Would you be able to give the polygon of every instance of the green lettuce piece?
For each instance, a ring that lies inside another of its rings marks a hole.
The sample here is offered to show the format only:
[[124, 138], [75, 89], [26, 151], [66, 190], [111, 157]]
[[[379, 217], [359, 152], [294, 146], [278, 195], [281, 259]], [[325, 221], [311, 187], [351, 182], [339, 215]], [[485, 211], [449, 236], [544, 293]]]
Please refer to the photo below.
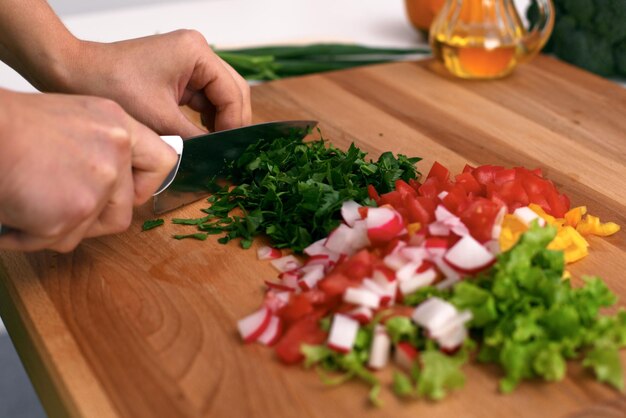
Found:
[[397, 396], [402, 397], [408, 397], [414, 394], [414, 389], [410, 377], [403, 373], [399, 371], [394, 371], [393, 376], [392, 390]]
[[606, 347], [597, 347], [588, 352], [583, 362], [583, 366], [590, 367], [594, 370], [596, 376], [599, 381], [606, 382], [622, 392], [624, 391], [624, 381], [623, 370], [619, 355], [618, 347], [614, 346], [608, 346]]
[[435, 349], [429, 349], [420, 353], [420, 359], [421, 367], [416, 375], [417, 381], [417, 392], [419, 396], [423, 396], [433, 400], [440, 400], [444, 398], [449, 390], [453, 390], [462, 387], [465, 382], [465, 377], [460, 368], [466, 362], [467, 358], [464, 352], [459, 353], [453, 356], [447, 355]]

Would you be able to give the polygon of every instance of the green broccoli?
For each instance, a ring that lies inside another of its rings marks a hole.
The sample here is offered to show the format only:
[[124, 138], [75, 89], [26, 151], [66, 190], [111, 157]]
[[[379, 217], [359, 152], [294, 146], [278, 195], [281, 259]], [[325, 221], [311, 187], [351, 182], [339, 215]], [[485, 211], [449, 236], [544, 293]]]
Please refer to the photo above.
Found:
[[[554, 0], [556, 12], [556, 18], [554, 30], [543, 52], [550, 52], [566, 61], [600, 75], [607, 76], [621, 75], [626, 77], [626, 0]], [[534, 0], [526, 15], [533, 26], [538, 20], [537, 4]]]

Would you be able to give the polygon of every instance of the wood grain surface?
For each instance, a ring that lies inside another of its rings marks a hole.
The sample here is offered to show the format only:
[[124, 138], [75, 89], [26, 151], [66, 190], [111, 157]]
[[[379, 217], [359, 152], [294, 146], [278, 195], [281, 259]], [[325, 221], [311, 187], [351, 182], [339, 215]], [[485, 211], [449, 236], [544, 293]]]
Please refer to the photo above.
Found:
[[[384, 389], [384, 408], [378, 410], [367, 405], [367, 387], [355, 381], [330, 390], [322, 385], [314, 372], [278, 364], [271, 350], [255, 345], [242, 345], [235, 331], [236, 320], [257, 308], [263, 296], [263, 280], [276, 276], [269, 264], [256, 260], [255, 251], [241, 250], [235, 242], [225, 246], [210, 238], [206, 242], [173, 240], [170, 235], [190, 231], [183, 226], [169, 224], [149, 232], [140, 232], [141, 223], [152, 216], [147, 206], [137, 210], [132, 228], [124, 234], [85, 241], [74, 253], [61, 255], [50, 252], [30, 254], [0, 253], [0, 311], [48, 413], [53, 417], [343, 417], [347, 416], [440, 417], [617, 417], [626, 415], [626, 397], [595, 381], [589, 373], [573, 363], [564, 382], [550, 384], [537, 382], [524, 383], [511, 395], [500, 395], [497, 389], [500, 372], [496, 367], [466, 365], [467, 385], [440, 403], [399, 401]], [[383, 150], [425, 157], [420, 166], [425, 172], [435, 159], [459, 172], [465, 163], [538, 166], [577, 204], [586, 204], [592, 213], [626, 226], [626, 89], [549, 58], [542, 57], [520, 68], [509, 78], [495, 82], [468, 82], [444, 76], [432, 62], [390, 64], [268, 83], [252, 89], [255, 121], [298, 118], [319, 120], [324, 137], [343, 149], [353, 142], [376, 158]], [[571, 267], [572, 274], [590, 273], [602, 275], [612, 290], [621, 296], [620, 306], [626, 306], [626, 235], [623, 231], [607, 239], [591, 239], [591, 255]], [[176, 211], [165, 217], [196, 217], [205, 203], [200, 202]], [[389, 382], [389, 375], [382, 372], [382, 380]]]

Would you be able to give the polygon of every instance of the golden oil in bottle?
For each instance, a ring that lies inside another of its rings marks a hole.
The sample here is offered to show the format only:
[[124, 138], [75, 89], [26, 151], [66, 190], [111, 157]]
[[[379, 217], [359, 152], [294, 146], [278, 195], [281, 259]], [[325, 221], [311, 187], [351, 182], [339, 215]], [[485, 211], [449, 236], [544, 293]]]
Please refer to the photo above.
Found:
[[503, 77], [511, 73], [517, 64], [517, 46], [502, 44], [496, 41], [491, 43], [483, 37], [464, 37], [454, 36], [447, 39], [438, 36], [431, 42], [434, 56], [439, 59], [450, 72], [459, 77], [469, 79], [491, 79]]

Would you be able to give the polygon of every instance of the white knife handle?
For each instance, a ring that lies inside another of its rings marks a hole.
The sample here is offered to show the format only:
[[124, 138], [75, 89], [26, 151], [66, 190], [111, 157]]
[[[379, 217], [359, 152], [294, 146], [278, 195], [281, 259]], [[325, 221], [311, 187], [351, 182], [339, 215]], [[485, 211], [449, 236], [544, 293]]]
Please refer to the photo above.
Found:
[[180, 136], [173, 135], [169, 136], [161, 136], [162, 140], [169, 145], [174, 149], [178, 156], [177, 162], [176, 164], [165, 179], [162, 184], [154, 194], [156, 196], [167, 188], [173, 181], [176, 175], [180, 165], [182, 157], [183, 149], [183, 140]]

